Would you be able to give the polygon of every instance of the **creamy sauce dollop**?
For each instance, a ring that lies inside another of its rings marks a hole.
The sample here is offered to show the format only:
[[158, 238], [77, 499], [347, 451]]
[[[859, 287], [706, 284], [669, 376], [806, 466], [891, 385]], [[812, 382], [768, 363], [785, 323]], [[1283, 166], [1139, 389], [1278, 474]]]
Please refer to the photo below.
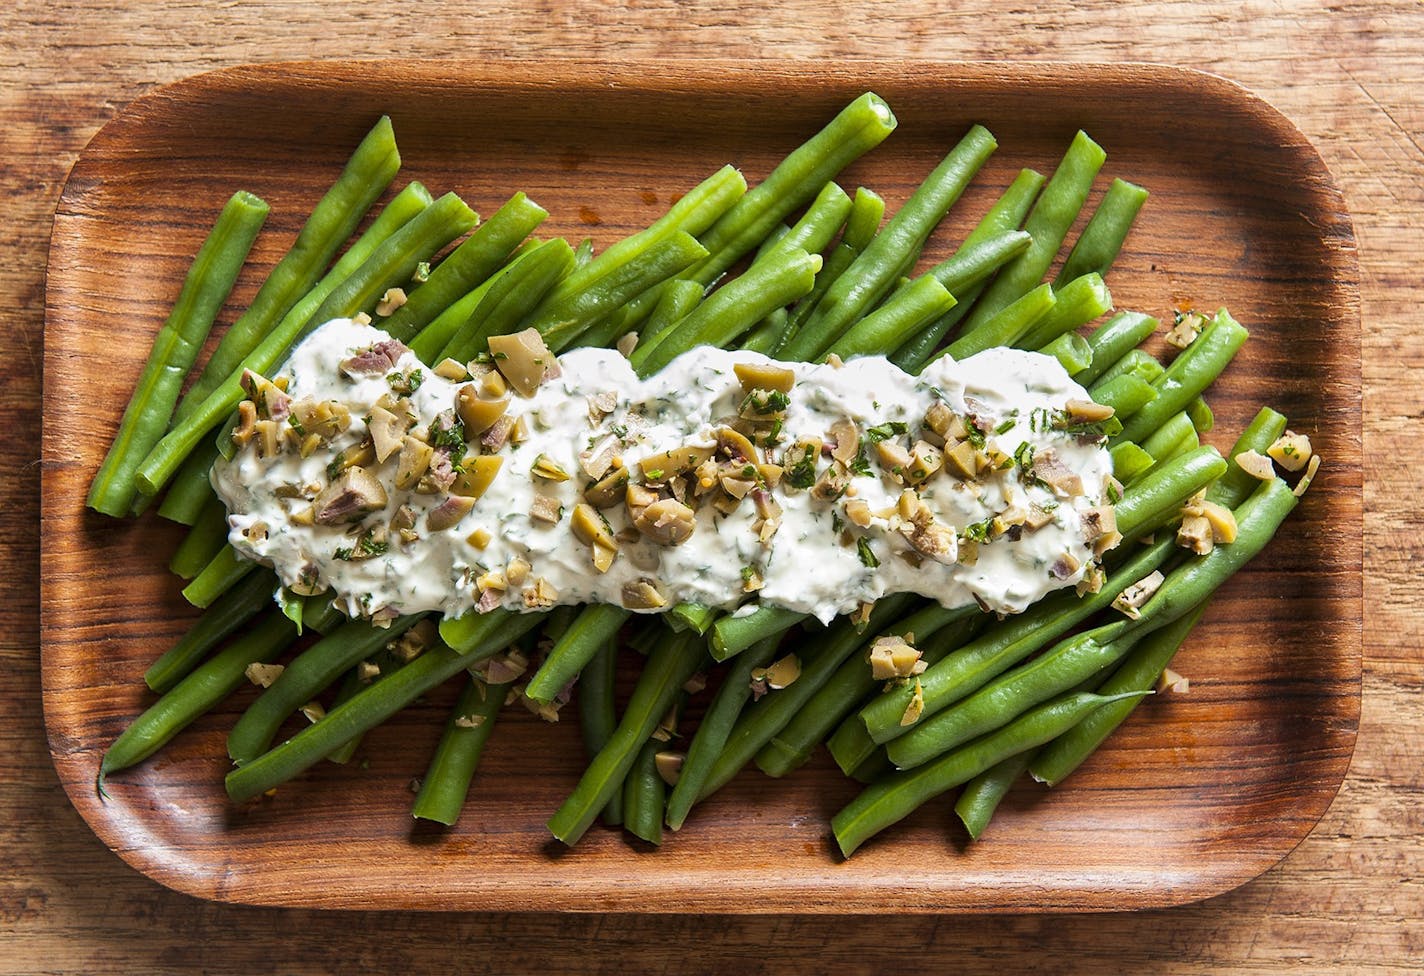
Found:
[[[953, 608], [973, 602], [998, 613], [1018, 613], [1051, 591], [1076, 584], [1096, 563], [1083, 515], [1110, 502], [1111, 460], [1100, 439], [1051, 424], [1069, 401], [1089, 398], [1052, 356], [997, 348], [959, 362], [944, 356], [913, 377], [881, 357], [856, 358], [842, 365], [783, 363], [796, 377], [767, 458], [774, 462], [801, 437], [824, 439], [837, 421], [852, 420], [867, 449], [843, 496], [827, 500], [783, 482], [771, 492], [780, 508], [779, 526], [768, 535], [751, 496], [731, 508], [696, 503], [694, 532], [682, 544], [668, 547], [640, 537], [622, 503], [601, 511], [621, 545], [606, 573], [595, 570], [589, 545], [574, 536], [570, 515], [591, 479], [581, 468], [581, 454], [611, 448], [638, 481], [639, 458], [678, 447], [716, 445], [716, 429], [736, 420], [744, 393], [733, 366], [774, 362], [759, 354], [698, 347], [642, 380], [616, 350], [578, 349], [558, 357], [559, 373], [528, 398], [512, 397], [508, 411], [525, 419], [525, 438], [502, 447], [503, 467], [469, 512], [452, 527], [428, 531], [425, 521], [445, 496], [394, 487], [395, 458], [368, 468], [383, 483], [388, 504], [351, 525], [300, 524], [336, 455], [367, 438], [365, 418], [377, 401], [392, 394], [391, 377], [421, 372], [419, 387], [406, 393], [419, 425], [428, 427], [451, 410], [458, 387], [404, 349], [388, 374], [351, 375], [338, 364], [390, 338], [377, 328], [339, 318], [311, 332], [272, 379], [286, 379], [289, 398], [343, 403], [350, 411], [350, 426], [304, 458], [294, 444], [262, 457], [254, 440], [214, 466], [211, 480], [229, 510], [230, 542], [244, 555], [272, 566], [285, 586], [328, 586], [337, 602], [352, 616], [437, 611], [454, 617], [475, 608], [542, 609], [552, 603], [623, 603], [626, 584], [652, 580], [669, 602], [693, 601], [724, 609], [771, 604], [829, 620], [889, 593], [911, 591]], [[920, 437], [927, 412], [937, 401], [972, 421], [996, 467], [967, 480], [942, 470], [917, 487], [918, 498], [959, 541], [955, 552], [928, 558], [910, 542], [896, 508], [907, 488], [879, 464], [871, 431], [911, 449]], [[352, 559], [362, 534], [388, 525], [402, 505], [415, 514], [416, 539], [389, 534], [380, 553]], [[1081, 492], [1059, 492], [1026, 473], [1026, 458], [1052, 456], [1081, 480]], [[1011, 510], [1036, 512], [1040, 527], [989, 528], [994, 517]], [[491, 593], [489, 583], [517, 560], [529, 566], [523, 583]], [[561, 510], [554, 525], [532, 517], [538, 496], [550, 496]], [[541, 456], [571, 475], [553, 482], [530, 473]], [[863, 501], [874, 515], [864, 527], [848, 519], [846, 505]]]

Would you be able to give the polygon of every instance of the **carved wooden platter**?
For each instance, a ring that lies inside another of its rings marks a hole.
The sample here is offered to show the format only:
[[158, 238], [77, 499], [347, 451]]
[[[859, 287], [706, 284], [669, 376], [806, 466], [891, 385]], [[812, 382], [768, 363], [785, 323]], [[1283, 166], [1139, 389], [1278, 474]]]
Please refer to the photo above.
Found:
[[[350, 908], [717, 912], [949, 912], [1125, 909], [1172, 904], [1217, 894], [1258, 875], [1294, 848], [1324, 813], [1347, 771], [1359, 717], [1361, 613], [1360, 329], [1354, 240], [1346, 204], [1316, 152], [1281, 114], [1229, 81], [1185, 70], [1146, 65], [670, 62], [642, 63], [294, 62], [198, 75], [139, 99], [102, 129], [74, 166], [55, 217], [46, 295], [42, 542], [44, 703], [53, 759], [72, 801], [99, 836], [127, 862], [164, 884], [205, 898], [252, 903]], [[842, 863], [829, 838], [828, 819], [855, 791], [825, 756], [780, 782], [746, 771], [655, 851], [596, 827], [573, 852], [552, 845], [543, 826], [584, 766], [575, 721], [549, 726], [516, 708], [500, 719], [459, 825], [447, 832], [411, 826], [409, 781], [423, 772], [454, 693], [446, 688], [366, 737], [359, 765], [323, 765], [256, 804], [232, 806], [223, 793], [226, 730], [254, 692], [245, 689], [142, 766], [114, 777], [103, 800], [93, 786], [102, 751], [149, 700], [141, 673], [196, 617], [164, 566], [182, 531], [152, 516], [124, 525], [84, 510], [84, 494], [192, 254], [229, 193], [243, 187], [270, 201], [271, 216], [223, 323], [235, 316], [375, 117], [391, 114], [405, 162], [401, 177], [456, 191], [484, 214], [520, 188], [552, 212], [540, 236], [592, 237], [600, 247], [654, 219], [679, 194], [726, 161], [756, 180], [853, 96], [875, 89], [897, 112], [900, 130], [841, 179], [874, 187], [895, 207], [973, 121], [989, 126], [1001, 147], [928, 247], [925, 261], [939, 260], [1024, 164], [1049, 172], [1079, 126], [1110, 152], [1095, 198], [1113, 175], [1146, 185], [1153, 193], [1109, 280], [1117, 305], [1167, 315], [1174, 306], [1227, 307], [1252, 330], [1251, 342], [1209, 396], [1218, 424], [1208, 439], [1224, 450], [1261, 403], [1274, 405], [1310, 436], [1327, 464], [1280, 538], [1221, 591], [1174, 666], [1191, 678], [1191, 693], [1147, 702], [1097, 756], [1058, 789], [1016, 788], [979, 844], [966, 845], [946, 796]]]

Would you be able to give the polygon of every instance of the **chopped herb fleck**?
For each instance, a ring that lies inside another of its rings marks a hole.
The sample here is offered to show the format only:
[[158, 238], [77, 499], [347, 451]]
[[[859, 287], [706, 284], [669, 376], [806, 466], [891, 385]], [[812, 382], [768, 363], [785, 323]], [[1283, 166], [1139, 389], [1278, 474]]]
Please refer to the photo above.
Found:
[[875, 568], [879, 566], [880, 562], [871, 548], [867, 539], [862, 537], [857, 540], [857, 554], [862, 564], [869, 568]]
[[878, 443], [890, 438], [906, 434], [908, 430], [907, 425], [902, 422], [893, 421], [871, 427], [866, 430], [866, 436], [870, 443]]

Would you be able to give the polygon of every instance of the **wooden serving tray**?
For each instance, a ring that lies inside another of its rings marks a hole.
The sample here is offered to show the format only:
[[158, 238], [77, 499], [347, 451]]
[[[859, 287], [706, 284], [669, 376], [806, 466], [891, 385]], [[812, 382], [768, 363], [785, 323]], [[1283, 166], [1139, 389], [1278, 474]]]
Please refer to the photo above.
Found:
[[[191, 78], [139, 99], [97, 134], [73, 169], [55, 216], [46, 298], [42, 581], [43, 694], [52, 755], [71, 800], [103, 841], [137, 869], [176, 889], [222, 901], [349, 908], [769, 912], [934, 912], [1125, 909], [1185, 902], [1225, 891], [1267, 870], [1309, 832], [1337, 792], [1352, 753], [1359, 713], [1361, 617], [1360, 330], [1353, 231], [1342, 197], [1315, 151], [1281, 114], [1229, 81], [1185, 70], [1139, 65], [721, 62], [627, 63], [305, 62], [233, 69]], [[843, 863], [829, 843], [828, 818], [856, 791], [824, 756], [781, 782], [747, 771], [653, 851], [598, 827], [572, 852], [551, 843], [543, 825], [584, 767], [575, 721], [549, 726], [514, 708], [501, 718], [460, 824], [447, 833], [411, 826], [409, 781], [423, 772], [454, 690], [412, 707], [366, 739], [359, 766], [324, 765], [256, 804], [232, 806], [223, 795], [224, 735], [251, 689], [97, 794], [93, 783], [103, 749], [149, 701], [140, 674], [195, 618], [164, 565], [181, 531], [151, 516], [123, 525], [84, 510], [85, 492], [190, 257], [228, 194], [245, 187], [270, 201], [272, 213], [233, 305], [241, 308], [376, 115], [391, 114], [406, 162], [402, 177], [457, 191], [484, 213], [521, 188], [552, 211], [540, 235], [592, 236], [600, 247], [651, 220], [678, 194], [728, 160], [755, 179], [863, 89], [888, 98], [901, 129], [842, 180], [865, 182], [896, 206], [972, 121], [987, 124], [1002, 146], [928, 249], [939, 260], [1022, 165], [1049, 171], [1079, 126], [1109, 149], [1106, 172], [1145, 184], [1153, 194], [1109, 282], [1119, 306], [1166, 315], [1173, 306], [1230, 307], [1254, 337], [1210, 397], [1223, 450], [1262, 402], [1283, 410], [1315, 443], [1327, 464], [1280, 539], [1219, 594], [1176, 666], [1192, 679], [1191, 693], [1147, 702], [1105, 748], [1054, 794], [1028, 785], [1014, 792], [981, 842], [967, 846], [945, 797]]]

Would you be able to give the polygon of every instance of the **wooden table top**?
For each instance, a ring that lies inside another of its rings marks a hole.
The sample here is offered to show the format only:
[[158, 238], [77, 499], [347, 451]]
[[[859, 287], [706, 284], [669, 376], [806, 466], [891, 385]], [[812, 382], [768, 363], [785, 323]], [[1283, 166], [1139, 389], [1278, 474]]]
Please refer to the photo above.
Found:
[[[1048, 8], [986, 0], [835, 3], [789, 0], [776, 5], [649, 0], [631, 8], [569, 0], [537, 5], [360, 5], [273, 0], [261, 5], [97, 0], [19, 1], [0, 12], [0, 313], [14, 360], [0, 389], [0, 593], [0, 934], [0, 973], [424, 971], [448, 967], [455, 952], [490, 971], [771, 972], [786, 968], [855, 972], [945, 964], [1065, 972], [1413, 972], [1424, 959], [1424, 691], [1419, 669], [1424, 581], [1412, 561], [1424, 550], [1419, 515], [1408, 500], [1424, 450], [1413, 428], [1424, 414], [1424, 385], [1409, 379], [1424, 358], [1416, 324], [1424, 293], [1416, 261], [1424, 218], [1424, 9], [1414, 0], [1254, 3], [1093, 0]], [[1191, 66], [1231, 76], [1274, 104], [1313, 140], [1347, 194], [1359, 243], [1364, 331], [1365, 578], [1364, 696], [1358, 748], [1345, 786], [1321, 824], [1285, 861], [1251, 884], [1202, 904], [1142, 914], [967, 919], [383, 914], [271, 910], [208, 904], [165, 890], [127, 867], [99, 843], [69, 805], [50, 764], [39, 704], [38, 603], [38, 402], [43, 341], [43, 282], [50, 222], [67, 169], [93, 133], [135, 96], [189, 74], [247, 61], [350, 56], [856, 58], [1146, 60]]]

